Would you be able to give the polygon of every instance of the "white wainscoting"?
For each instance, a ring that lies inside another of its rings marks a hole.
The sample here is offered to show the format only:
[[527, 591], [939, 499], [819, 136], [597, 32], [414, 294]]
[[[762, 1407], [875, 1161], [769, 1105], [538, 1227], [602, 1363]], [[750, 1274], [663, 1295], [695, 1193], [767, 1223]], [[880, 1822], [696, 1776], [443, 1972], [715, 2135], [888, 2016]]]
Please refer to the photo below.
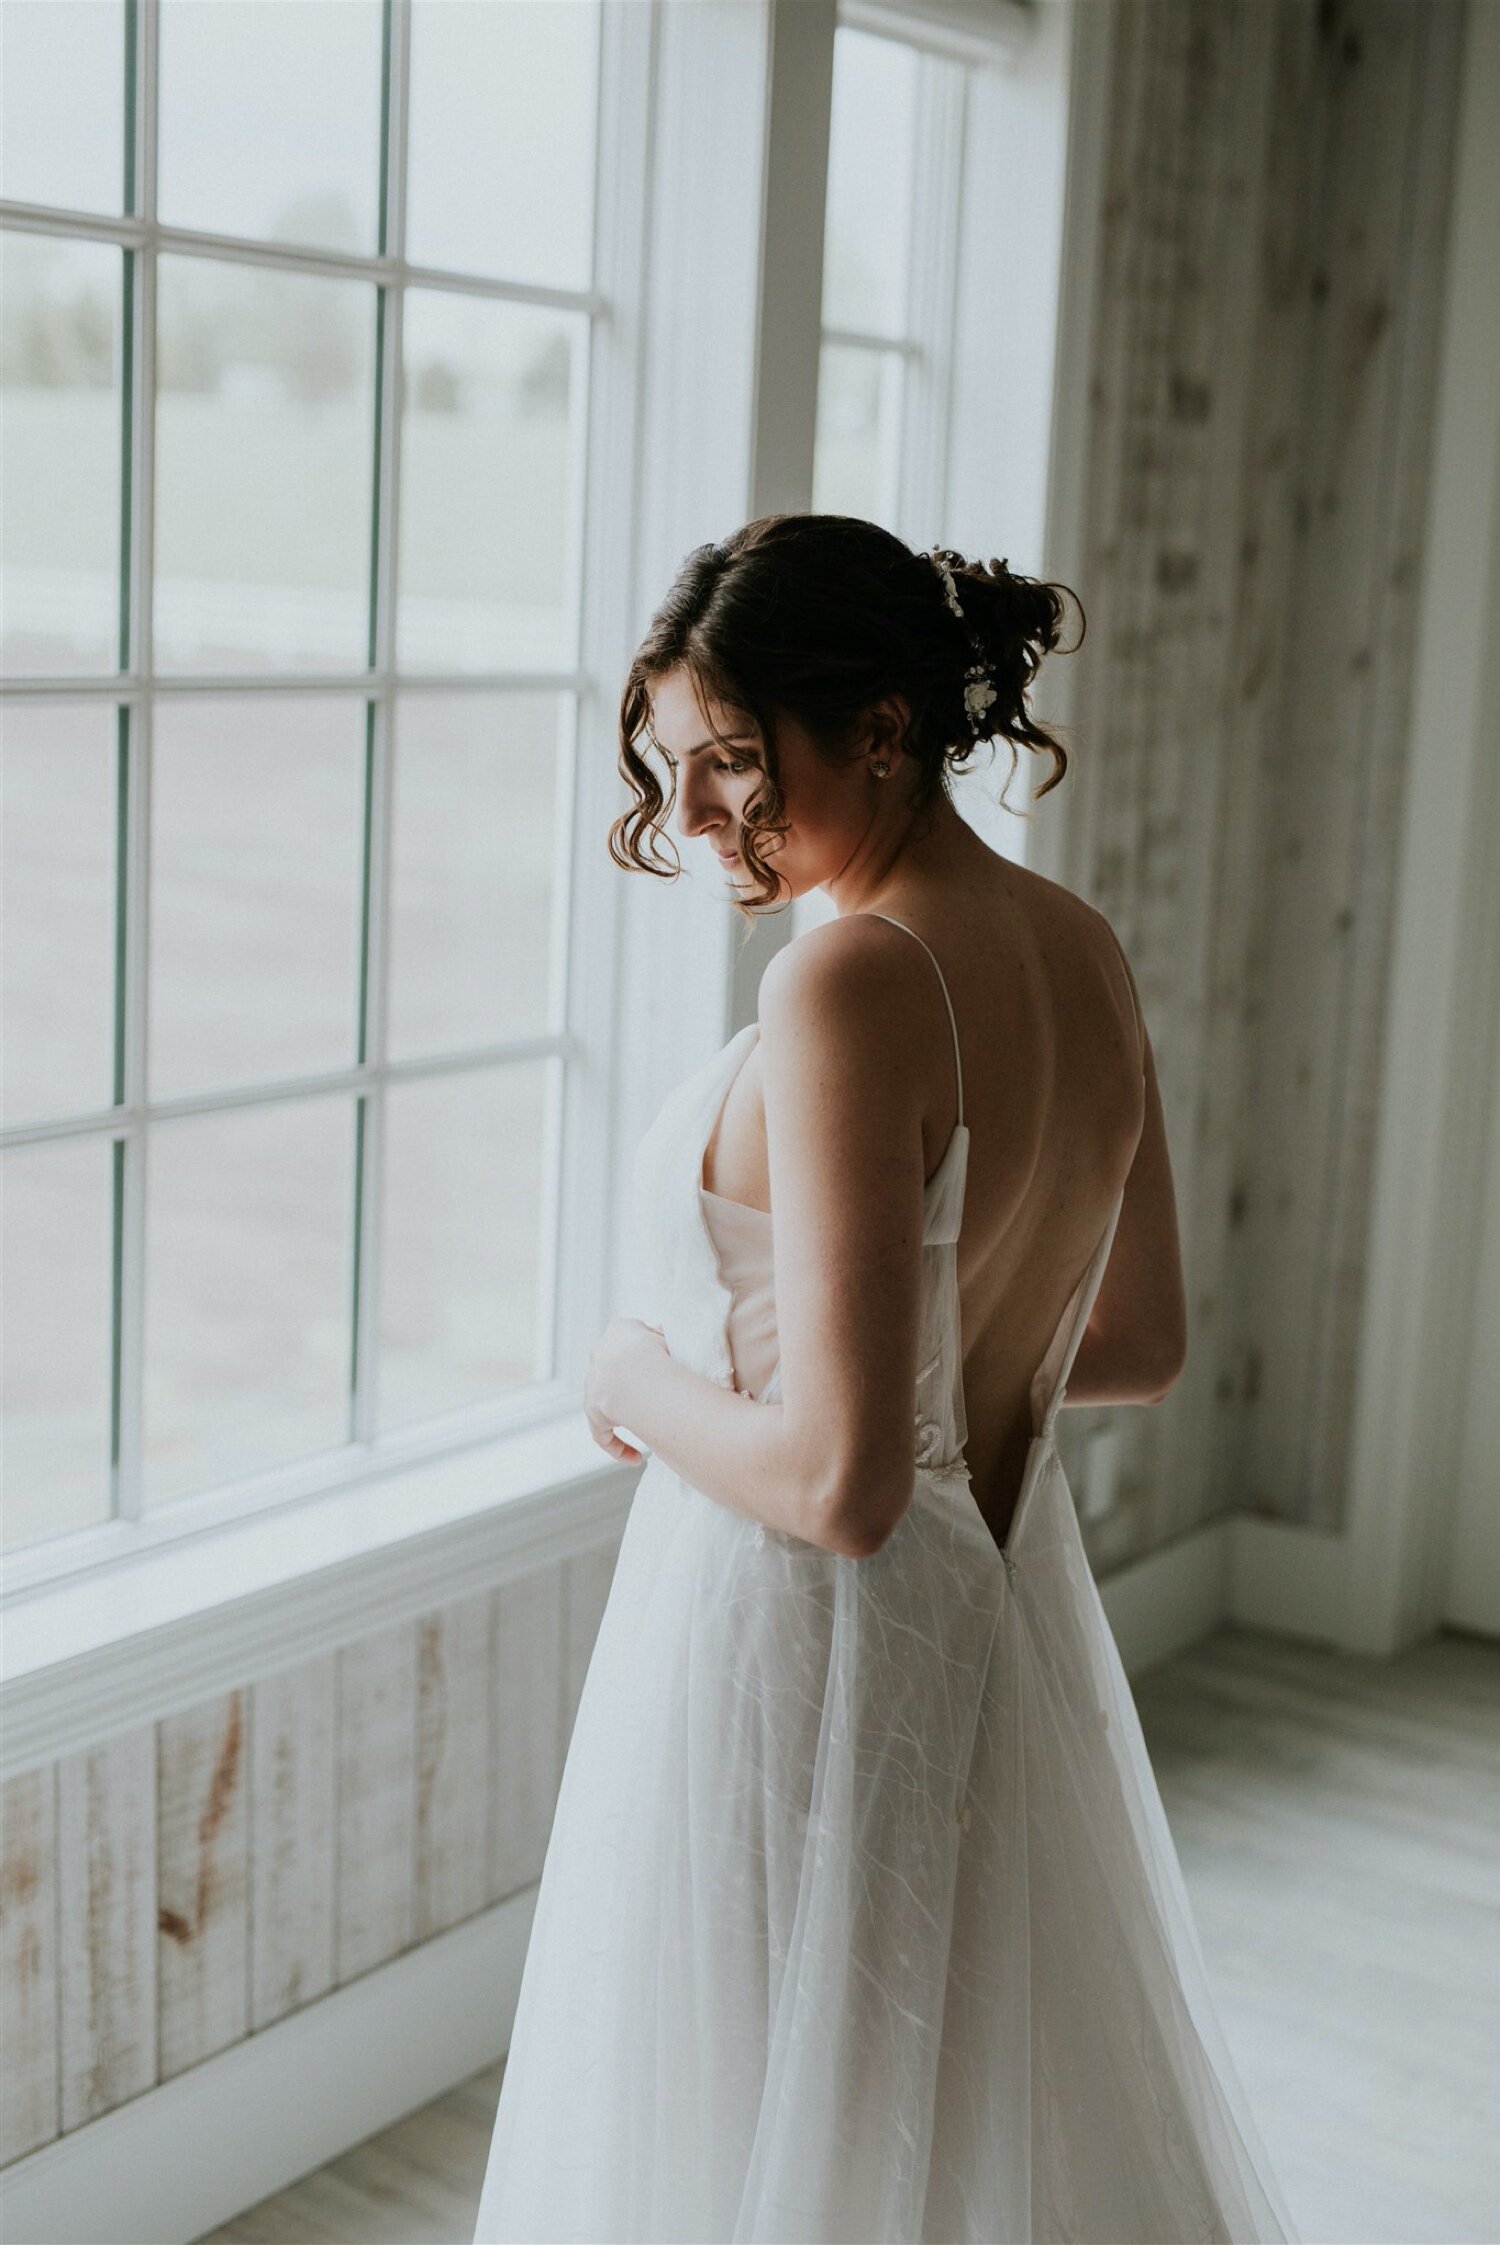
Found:
[[187, 2245], [498, 2059], [508, 2044], [537, 1891], [534, 1885], [21, 2160], [0, 2174], [0, 2230], [15, 2245]]

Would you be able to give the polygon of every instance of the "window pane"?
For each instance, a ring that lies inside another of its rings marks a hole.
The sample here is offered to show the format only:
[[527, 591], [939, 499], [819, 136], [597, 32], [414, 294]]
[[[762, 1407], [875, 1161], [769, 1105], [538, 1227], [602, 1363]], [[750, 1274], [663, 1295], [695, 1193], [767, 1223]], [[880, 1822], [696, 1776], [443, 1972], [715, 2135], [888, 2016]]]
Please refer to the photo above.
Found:
[[122, 465], [121, 319], [123, 298], [122, 252], [106, 245], [8, 231], [0, 235], [0, 424], [0, 473], [3, 477], [3, 663], [9, 674], [110, 672], [118, 667]]
[[905, 331], [918, 57], [914, 49], [895, 41], [840, 27], [836, 34], [826, 213], [823, 313], [824, 324], [900, 337]]
[[112, 1271], [112, 1145], [103, 1137], [6, 1149], [0, 1171], [0, 1413], [3, 1418], [4, 1476], [3, 1541], [11, 1549], [98, 1523], [110, 1514]]
[[545, 1098], [551, 1061], [397, 1083], [387, 1092], [384, 1167], [379, 1425], [385, 1430], [483, 1401], [537, 1377]]
[[367, 285], [194, 258], [163, 256], [159, 267], [155, 644], [158, 669], [203, 670], [363, 666], [367, 657], [373, 460], [375, 291]]
[[159, 75], [159, 213], [165, 224], [368, 254], [377, 248], [382, 40], [381, 0], [161, 0]]
[[814, 511], [851, 514], [893, 528], [898, 501], [903, 365], [900, 353], [824, 344], [821, 352], [814, 481]]
[[587, 287], [591, 274], [599, 8], [596, 0], [531, 0], [525, 6], [493, 4], [493, 0], [417, 0], [412, 10], [407, 253], [414, 263], [563, 287]]
[[4, 65], [0, 106], [0, 195], [8, 199], [114, 214], [124, 208], [125, 0], [3, 0], [0, 10]]
[[116, 711], [107, 705], [10, 705], [4, 711], [0, 779], [0, 1107], [7, 1125], [107, 1106], [113, 1100], [117, 830]]
[[364, 803], [366, 704], [355, 697], [256, 696], [160, 701], [156, 709], [152, 791], [152, 876], [149, 1086], [154, 1099], [352, 1065], [357, 1058]]
[[414, 288], [407, 294], [405, 313], [406, 386], [401, 479], [399, 649], [402, 664], [437, 670], [570, 666], [576, 658], [576, 537], [573, 519], [578, 467], [574, 412], [583, 410], [584, 319], [527, 306]]
[[351, 1342], [354, 1101], [341, 1097], [304, 1099], [154, 1124], [147, 1142], [144, 1485], [151, 1504], [341, 1445], [348, 1439]]
[[388, 1049], [401, 1059], [550, 1028], [553, 871], [570, 704], [553, 695], [404, 695], [398, 704], [392, 853], [391, 946]]

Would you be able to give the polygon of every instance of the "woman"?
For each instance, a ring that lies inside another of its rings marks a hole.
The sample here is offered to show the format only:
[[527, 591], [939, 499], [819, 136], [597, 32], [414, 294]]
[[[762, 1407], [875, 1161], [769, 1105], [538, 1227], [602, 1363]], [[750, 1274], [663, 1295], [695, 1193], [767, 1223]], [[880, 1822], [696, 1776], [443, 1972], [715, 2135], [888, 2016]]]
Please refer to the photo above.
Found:
[[610, 836], [619, 863], [645, 868], [671, 794], [681, 831], [718, 851], [742, 911], [824, 888], [838, 914], [784, 947], [761, 979], [758, 1017], [670, 1095], [636, 1154], [644, 1318], [615, 1320], [593, 1353], [584, 1404], [601, 1447], [644, 1466], [579, 1705], [540, 1887], [475, 2242], [559, 2240], [1151, 2245], [1293, 2236], [1214, 2015], [1183, 1884], [1125, 1677], [1086, 1562], [1054, 1435], [1062, 1400], [1153, 1403], [1172, 1386], [1186, 1349], [1182, 1277], [1160, 1095], [1131, 975], [1105, 919], [1070, 893], [990, 852], [954, 809], [946, 778], [986, 738], [1067, 755], [1026, 710], [1026, 693], [1063, 620], [1062, 590], [837, 516], [775, 516], [690, 555], [631, 667], [622, 702], [622, 767], [638, 799]]

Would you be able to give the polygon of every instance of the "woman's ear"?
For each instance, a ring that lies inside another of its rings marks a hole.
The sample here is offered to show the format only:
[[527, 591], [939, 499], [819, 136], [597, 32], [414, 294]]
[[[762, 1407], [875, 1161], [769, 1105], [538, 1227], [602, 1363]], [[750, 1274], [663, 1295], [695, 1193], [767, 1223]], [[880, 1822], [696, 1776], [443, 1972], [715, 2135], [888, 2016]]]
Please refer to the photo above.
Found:
[[883, 696], [871, 706], [869, 714], [870, 745], [892, 760], [905, 749], [911, 714], [907, 698], [897, 692]]

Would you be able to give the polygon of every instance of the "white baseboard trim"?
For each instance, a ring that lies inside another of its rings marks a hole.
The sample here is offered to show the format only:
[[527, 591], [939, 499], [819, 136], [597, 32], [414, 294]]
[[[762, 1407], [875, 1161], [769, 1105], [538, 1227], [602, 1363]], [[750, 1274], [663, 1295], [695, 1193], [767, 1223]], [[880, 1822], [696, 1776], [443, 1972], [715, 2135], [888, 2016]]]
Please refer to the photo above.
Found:
[[1229, 1609], [1230, 1521], [1221, 1518], [1185, 1533], [1159, 1549], [1115, 1571], [1099, 1583], [1100, 1596], [1126, 1672], [1132, 1676], [1169, 1660], [1212, 1632], [1225, 1619]]
[[1101, 1581], [1100, 1594], [1127, 1673], [1133, 1675], [1173, 1658], [1226, 1622], [1301, 1641], [1340, 1647], [1349, 1644], [1349, 1543], [1345, 1536], [1245, 1514], [1229, 1514], [1188, 1532]]
[[508, 2047], [537, 1890], [534, 1885], [168, 2081], [0, 2171], [0, 2234], [13, 2245], [187, 2245], [495, 2062]]
[[1292, 1525], [1261, 1516], [1237, 1514], [1229, 1522], [1230, 1535], [1228, 1619], [1240, 1625], [1319, 1644], [1347, 1646], [1351, 1550], [1344, 1535]]

